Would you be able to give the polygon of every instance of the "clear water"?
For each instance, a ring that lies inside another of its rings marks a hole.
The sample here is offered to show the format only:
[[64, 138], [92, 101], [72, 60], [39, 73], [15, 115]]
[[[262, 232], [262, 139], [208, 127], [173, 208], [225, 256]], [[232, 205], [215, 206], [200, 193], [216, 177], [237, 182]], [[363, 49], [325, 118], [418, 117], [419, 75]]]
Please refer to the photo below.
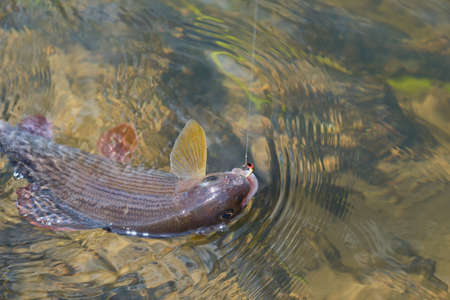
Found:
[[166, 169], [172, 144], [185, 122], [193, 117], [204, 126], [209, 140], [208, 171], [226, 171], [243, 164], [247, 131], [249, 143], [249, 160], [254, 161], [261, 188], [245, 216], [227, 232], [205, 237], [191, 237], [163, 240], [125, 237], [98, 230], [72, 233], [54, 232], [30, 225], [17, 214], [15, 190], [25, 182], [14, 179], [5, 159], [1, 160], [0, 268], [1, 298], [188, 299], [447, 299], [450, 280], [450, 115], [449, 2], [445, 0], [420, 0], [222, 1], [119, 1], [5, 0], [0, 2], [0, 118], [16, 124], [27, 115], [43, 114], [55, 125], [55, 140], [94, 153], [97, 140], [103, 131], [125, 121], [135, 123], [140, 142], [132, 163]]

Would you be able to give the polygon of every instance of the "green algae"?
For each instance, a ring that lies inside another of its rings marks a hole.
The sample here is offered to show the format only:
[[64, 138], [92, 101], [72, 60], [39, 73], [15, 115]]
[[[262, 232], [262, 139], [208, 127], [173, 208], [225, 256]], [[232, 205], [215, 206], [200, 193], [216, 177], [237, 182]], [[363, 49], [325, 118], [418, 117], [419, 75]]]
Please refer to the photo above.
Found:
[[448, 93], [450, 93], [450, 83], [445, 83], [443, 86], [444, 91]]
[[188, 9], [197, 16], [197, 20], [208, 20], [213, 21], [219, 23], [224, 23], [223, 20], [207, 15], [203, 14], [197, 7], [185, 0], [182, 1], [182, 2], [185, 6]]
[[422, 95], [428, 91], [432, 87], [432, 82], [430, 79], [414, 77], [410, 76], [402, 76], [404, 77], [392, 78], [387, 80], [388, 84], [397, 92], [410, 95]]
[[48, 1], [40, 0], [18, 0], [17, 3], [19, 5], [24, 7], [33, 8], [44, 5], [48, 5], [49, 4]]
[[347, 69], [343, 66], [341, 65], [337, 62], [332, 60], [328, 57], [317, 55], [318, 56], [314, 56], [314, 57], [318, 62], [331, 68], [346, 74], [351, 74], [351, 71]]

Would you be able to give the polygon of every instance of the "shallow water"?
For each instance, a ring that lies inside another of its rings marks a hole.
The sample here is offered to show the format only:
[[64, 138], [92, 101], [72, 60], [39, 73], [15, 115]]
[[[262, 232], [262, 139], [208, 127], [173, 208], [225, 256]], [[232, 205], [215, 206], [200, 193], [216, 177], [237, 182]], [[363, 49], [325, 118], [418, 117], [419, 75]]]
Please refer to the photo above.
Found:
[[15, 179], [6, 159], [1, 160], [0, 268], [1, 298], [186, 299], [447, 299], [450, 280], [450, 182], [450, 161], [449, 2], [444, 0], [244, 1], [81, 1], [7, 0], [0, 2], [0, 118], [15, 125], [28, 115], [43, 114], [54, 124], [56, 141], [94, 153], [100, 134], [125, 121], [135, 125], [139, 138], [132, 164], [167, 169], [171, 145], [187, 120], [196, 118], [206, 130], [209, 145], [208, 172], [230, 170], [243, 164], [248, 131], [249, 159], [255, 163], [260, 189], [247, 213], [226, 232], [206, 237], [192, 236], [173, 239], [143, 239], [121, 236], [98, 230], [79, 232], [53, 232], [30, 225], [17, 214], [15, 189], [27, 183]]

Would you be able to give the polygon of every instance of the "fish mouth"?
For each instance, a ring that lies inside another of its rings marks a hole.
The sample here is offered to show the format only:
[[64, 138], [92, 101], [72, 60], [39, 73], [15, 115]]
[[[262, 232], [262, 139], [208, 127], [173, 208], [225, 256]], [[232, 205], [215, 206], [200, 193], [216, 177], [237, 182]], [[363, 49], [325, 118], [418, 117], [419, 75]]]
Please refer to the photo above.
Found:
[[241, 203], [241, 208], [243, 208], [247, 206], [249, 202], [256, 193], [258, 189], [258, 181], [255, 175], [253, 173], [246, 177], [250, 184], [250, 190], [246, 197], [245, 197]]
[[232, 171], [232, 173], [238, 174], [243, 176], [246, 177], [250, 185], [250, 189], [248, 193], [244, 198], [241, 203], [241, 208], [245, 208], [256, 193], [258, 189], [259, 184], [257, 179], [253, 172], [245, 169], [235, 168]]

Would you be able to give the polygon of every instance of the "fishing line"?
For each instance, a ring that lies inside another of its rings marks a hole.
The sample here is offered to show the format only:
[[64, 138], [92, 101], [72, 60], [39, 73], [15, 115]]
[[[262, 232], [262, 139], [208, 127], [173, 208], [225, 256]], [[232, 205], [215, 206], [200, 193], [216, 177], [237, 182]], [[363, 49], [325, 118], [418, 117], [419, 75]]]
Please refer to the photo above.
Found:
[[[260, 0], [255, 0], [254, 16], [252, 41], [251, 62], [251, 74], [249, 86], [250, 89], [250, 85], [253, 85], [254, 75], [255, 54], [256, 32], [256, 24], [258, 12], [258, 1]], [[248, 93], [249, 97], [248, 99], [247, 116], [246, 136], [245, 151], [245, 165], [249, 164], [248, 163], [248, 156], [249, 134], [249, 117], [251, 113], [251, 107], [252, 109], [250, 96]]]

